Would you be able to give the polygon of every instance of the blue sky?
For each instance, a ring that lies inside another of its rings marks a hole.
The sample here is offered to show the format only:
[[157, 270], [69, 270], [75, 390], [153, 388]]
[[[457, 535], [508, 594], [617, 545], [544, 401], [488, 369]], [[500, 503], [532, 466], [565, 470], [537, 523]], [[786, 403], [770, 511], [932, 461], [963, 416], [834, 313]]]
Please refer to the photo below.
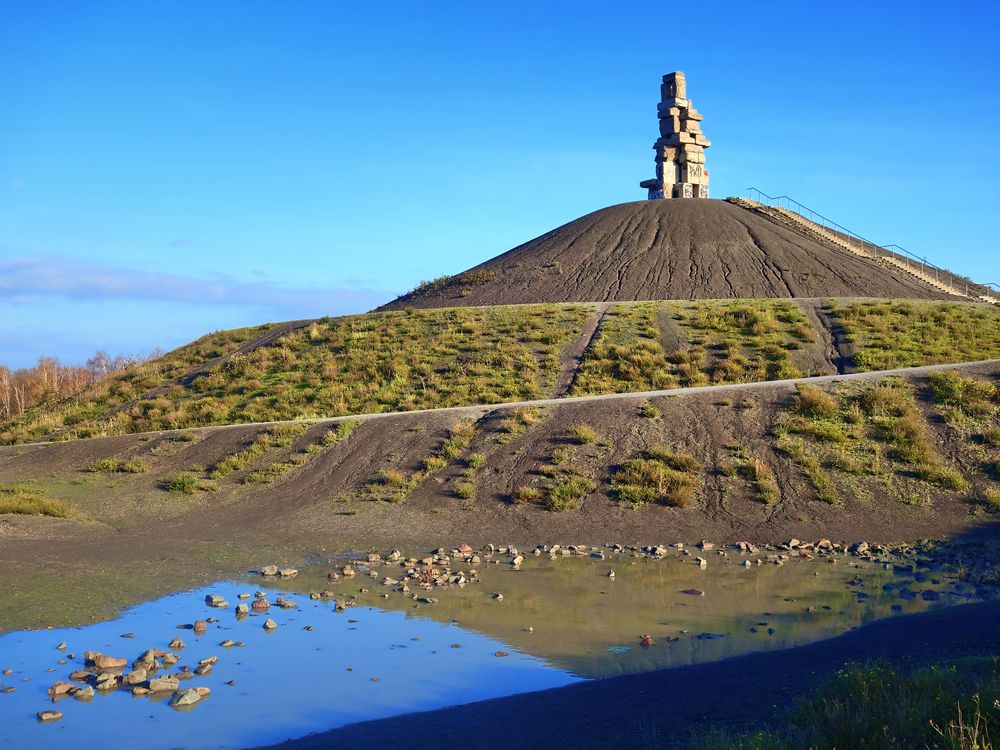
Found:
[[897, 243], [978, 280], [1000, 282], [996, 248], [1000, 229], [1000, 94], [997, 89], [999, 6], [991, 2], [710, 3], [681, 5], [661, 2], [345, 3], [341, 2], [0, 0], [0, 270], [0, 363], [24, 367], [43, 353], [78, 362], [98, 348], [133, 354], [177, 346], [213, 329], [368, 309], [436, 275], [457, 272], [589, 211], [645, 196], [636, 184], [651, 175], [659, 76], [673, 69], [685, 70], [691, 99], [703, 114], [714, 197], [743, 193], [749, 185], [793, 196], [879, 243]]

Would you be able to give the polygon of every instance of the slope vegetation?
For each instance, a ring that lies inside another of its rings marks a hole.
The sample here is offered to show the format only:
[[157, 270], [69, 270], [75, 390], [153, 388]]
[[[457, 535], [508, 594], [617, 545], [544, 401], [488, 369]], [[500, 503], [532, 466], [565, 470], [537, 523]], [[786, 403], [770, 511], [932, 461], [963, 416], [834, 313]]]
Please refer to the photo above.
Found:
[[609, 207], [584, 216], [456, 276], [426, 283], [382, 309], [548, 302], [791, 297], [820, 297], [944, 298], [948, 295], [917, 279], [804, 234], [732, 203], [716, 200], [638, 201]]
[[213, 334], [153, 361], [132, 367], [69, 399], [53, 402], [0, 426], [0, 443], [79, 438], [178, 428], [336, 416], [729, 383], [738, 383], [926, 364], [984, 360], [1000, 356], [1000, 307], [929, 301], [763, 300], [616, 303], [608, 306], [584, 303], [410, 310], [287, 323]]

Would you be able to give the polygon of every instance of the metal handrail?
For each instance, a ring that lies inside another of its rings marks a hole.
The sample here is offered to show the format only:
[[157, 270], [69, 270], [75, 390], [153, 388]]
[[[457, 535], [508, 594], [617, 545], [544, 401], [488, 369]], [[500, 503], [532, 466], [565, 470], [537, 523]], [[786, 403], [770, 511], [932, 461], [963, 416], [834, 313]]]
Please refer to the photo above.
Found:
[[[747, 187], [748, 198], [762, 204], [784, 208], [782, 201], [786, 202], [788, 211], [792, 211], [844, 237], [848, 244], [856, 244], [860, 250], [869, 252], [876, 259], [883, 257], [879, 252], [902, 262], [916, 266], [919, 261], [922, 273], [928, 273], [928, 269], [933, 270], [935, 281], [947, 283], [957, 290], [965, 289], [965, 296], [972, 298], [984, 297], [991, 302], [1000, 299], [1000, 288], [997, 284], [976, 282], [940, 267], [896, 244], [882, 245], [871, 241], [852, 231], [787, 195], [771, 196], [754, 187]], [[792, 209], [793, 204], [799, 210]]]

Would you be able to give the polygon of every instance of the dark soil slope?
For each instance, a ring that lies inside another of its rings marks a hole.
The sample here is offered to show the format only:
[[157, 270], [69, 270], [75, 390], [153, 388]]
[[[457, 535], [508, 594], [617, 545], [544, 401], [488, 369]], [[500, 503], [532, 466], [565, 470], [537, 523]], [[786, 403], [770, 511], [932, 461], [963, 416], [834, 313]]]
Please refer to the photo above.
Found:
[[843, 297], [936, 298], [947, 296], [915, 278], [803, 235], [731, 203], [718, 200], [638, 201], [609, 207], [584, 216], [448, 280], [426, 284], [381, 309], [546, 302], [834, 296]]

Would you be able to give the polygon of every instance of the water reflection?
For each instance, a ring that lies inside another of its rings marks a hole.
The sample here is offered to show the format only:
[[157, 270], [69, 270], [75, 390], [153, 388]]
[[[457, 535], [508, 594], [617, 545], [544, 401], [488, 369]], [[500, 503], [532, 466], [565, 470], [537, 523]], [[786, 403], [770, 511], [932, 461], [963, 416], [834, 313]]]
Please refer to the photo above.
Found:
[[[7, 746], [43, 748], [85, 743], [111, 750], [133, 746], [138, 735], [146, 747], [237, 748], [268, 743], [353, 722], [563, 685], [577, 680], [715, 660], [743, 653], [782, 648], [831, 637], [873, 619], [971, 600], [981, 595], [946, 570], [889, 566], [842, 556], [835, 565], [821, 559], [746, 567], [740, 556], [710, 557], [706, 570], [680, 556], [659, 560], [624, 555], [610, 559], [530, 557], [517, 572], [507, 563], [454, 564], [453, 569], [477, 568], [481, 583], [432, 591], [433, 604], [419, 601], [428, 591], [400, 592], [379, 583], [388, 574], [400, 577], [400, 568], [356, 566], [360, 575], [328, 583], [329, 565], [306, 568], [291, 580], [253, 576], [163, 598], [134, 608], [113, 621], [74, 629], [14, 632], [0, 637], [0, 669], [14, 670], [0, 684], [17, 690], [0, 695], [5, 720], [0, 735]], [[186, 643], [178, 664], [160, 672], [172, 674], [209, 656], [219, 657], [210, 675], [182, 682], [182, 687], [208, 686], [210, 698], [181, 712], [169, 707], [166, 695], [133, 698], [125, 689], [97, 694], [89, 703], [65, 697], [53, 707], [45, 690], [82, 666], [85, 649], [133, 659], [148, 647], [164, 648], [178, 634]], [[299, 606], [236, 618], [232, 608], [259, 587], [273, 603], [280, 594]], [[210, 617], [218, 618], [202, 636], [177, 627]], [[38, 725], [35, 713], [51, 707], [63, 712], [61, 721]], [[209, 608], [205, 595], [219, 594], [230, 602], [227, 609]], [[311, 600], [308, 594], [333, 589], [337, 596]], [[268, 616], [279, 624], [272, 633], [261, 627]], [[640, 646], [641, 636], [649, 635], [656, 645]], [[244, 642], [246, 646], [221, 647], [226, 640]], [[335, 601], [357, 603], [338, 612]]]

